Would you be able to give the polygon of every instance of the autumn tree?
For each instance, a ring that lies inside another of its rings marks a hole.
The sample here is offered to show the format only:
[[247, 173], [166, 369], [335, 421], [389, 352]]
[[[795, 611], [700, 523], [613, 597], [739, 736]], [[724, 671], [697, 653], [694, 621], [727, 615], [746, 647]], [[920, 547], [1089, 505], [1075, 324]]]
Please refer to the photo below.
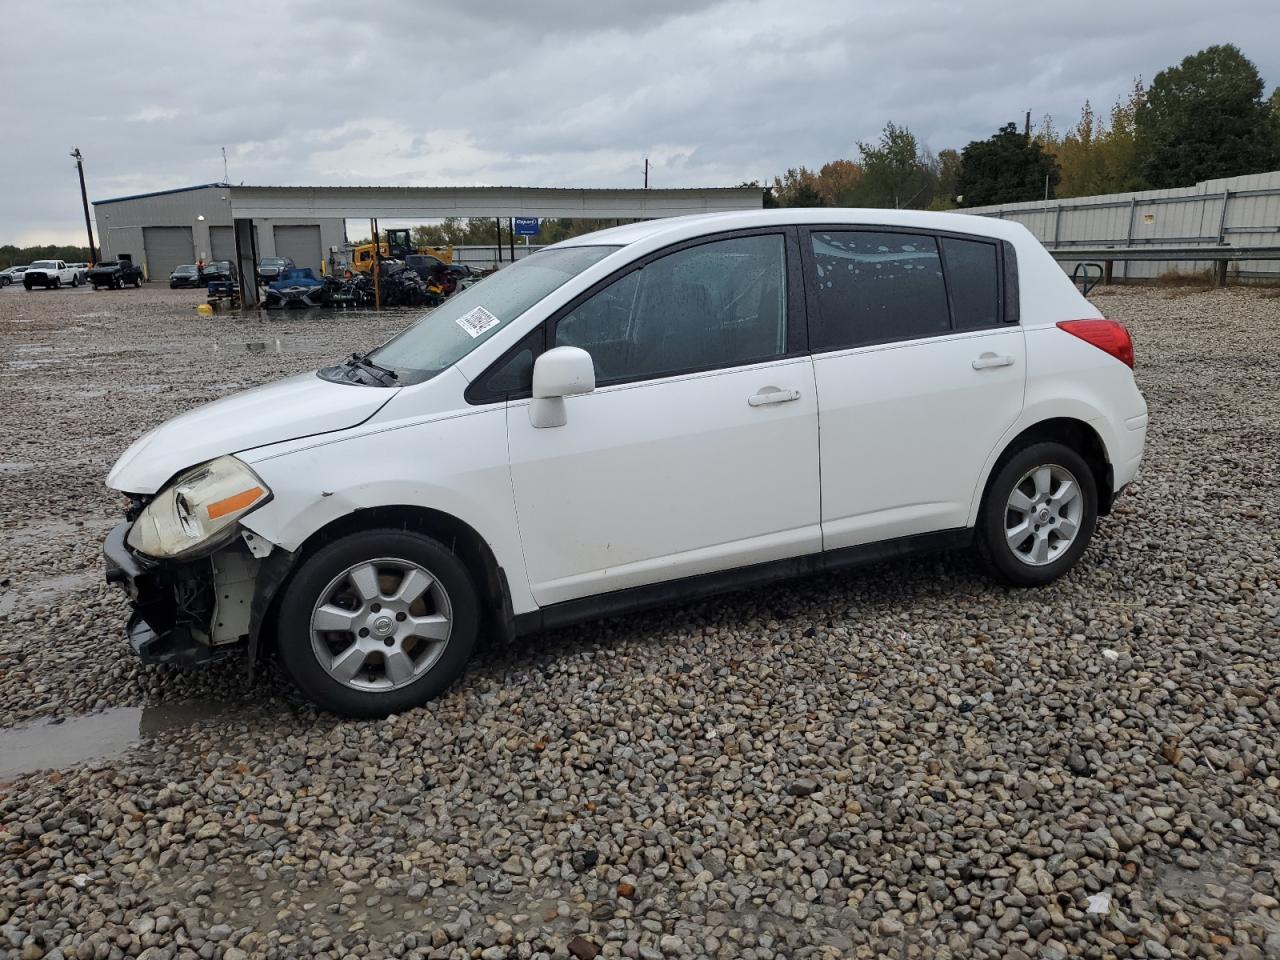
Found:
[[856, 188], [863, 174], [862, 167], [856, 162], [845, 159], [837, 159], [824, 164], [818, 172], [816, 186], [826, 205], [837, 206], [847, 206], [852, 203]]

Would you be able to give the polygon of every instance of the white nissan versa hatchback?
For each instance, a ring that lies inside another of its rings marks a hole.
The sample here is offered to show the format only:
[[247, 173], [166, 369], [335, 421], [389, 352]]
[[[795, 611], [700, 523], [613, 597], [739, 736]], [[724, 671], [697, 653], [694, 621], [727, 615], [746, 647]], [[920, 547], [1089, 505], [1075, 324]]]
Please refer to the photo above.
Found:
[[1133, 380], [1131, 339], [1121, 324], [1101, 318], [1032, 235], [1016, 224], [956, 214], [875, 210], [787, 209], [638, 222], [566, 241], [530, 256], [452, 298], [370, 354], [223, 399], [165, 423], [132, 444], [108, 475], [109, 486], [128, 495], [132, 507], [104, 545], [109, 579], [123, 584], [135, 602], [128, 639], [146, 661], [194, 663], [236, 654], [255, 658], [268, 637], [300, 690], [325, 708], [363, 717], [404, 710], [440, 694], [462, 672], [483, 628], [509, 636], [661, 602], [919, 550], [974, 544], [998, 579], [1019, 586], [1046, 585], [1078, 562], [1101, 515], [1136, 474], [1144, 444], [1148, 410]]

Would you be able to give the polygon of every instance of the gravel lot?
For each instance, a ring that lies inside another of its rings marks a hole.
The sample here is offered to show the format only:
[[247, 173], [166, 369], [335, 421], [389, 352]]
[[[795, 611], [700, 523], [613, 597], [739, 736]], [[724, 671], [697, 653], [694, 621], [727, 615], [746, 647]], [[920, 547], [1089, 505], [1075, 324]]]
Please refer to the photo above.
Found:
[[[190, 406], [373, 345], [405, 322], [390, 314], [197, 319], [192, 291], [25, 291], [0, 289], [2, 454], [0, 475], [0, 725], [0, 752], [0, 769], [31, 750], [59, 771], [0, 773], [0, 955], [19, 957], [580, 957], [1111, 957], [1280, 957], [1280, 518], [1280, 298], [1249, 290], [1117, 289], [1097, 302], [1132, 328], [1152, 421], [1143, 471], [1070, 578], [1040, 592], [995, 588], [961, 555], [894, 563], [550, 634], [514, 648], [488, 650], [445, 699], [384, 722], [340, 722], [301, 703], [270, 668], [249, 687], [233, 665], [193, 673], [137, 666], [120, 635], [125, 603], [101, 582], [99, 541], [122, 507], [101, 481], [113, 458], [140, 432]], [[75, 763], [75, 747], [96, 736], [113, 756]]]

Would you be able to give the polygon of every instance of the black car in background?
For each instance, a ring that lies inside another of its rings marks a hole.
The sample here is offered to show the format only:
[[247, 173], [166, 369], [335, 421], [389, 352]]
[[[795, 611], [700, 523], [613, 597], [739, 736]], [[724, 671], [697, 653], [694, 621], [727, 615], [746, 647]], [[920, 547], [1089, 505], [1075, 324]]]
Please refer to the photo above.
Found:
[[182, 287], [200, 287], [200, 271], [195, 264], [177, 266], [170, 275], [169, 284], [171, 289]]
[[87, 278], [95, 290], [102, 289], [121, 289], [126, 286], [141, 287], [144, 278], [142, 269], [134, 264], [130, 255], [121, 254], [117, 260], [101, 261], [88, 271]]
[[296, 265], [292, 259], [284, 257], [268, 257], [260, 259], [257, 269], [258, 283], [268, 285], [282, 277], [286, 271], [294, 269]]
[[237, 282], [238, 274], [233, 263], [227, 259], [218, 261], [207, 261], [200, 268], [198, 284], [204, 286], [211, 282], [220, 281]]

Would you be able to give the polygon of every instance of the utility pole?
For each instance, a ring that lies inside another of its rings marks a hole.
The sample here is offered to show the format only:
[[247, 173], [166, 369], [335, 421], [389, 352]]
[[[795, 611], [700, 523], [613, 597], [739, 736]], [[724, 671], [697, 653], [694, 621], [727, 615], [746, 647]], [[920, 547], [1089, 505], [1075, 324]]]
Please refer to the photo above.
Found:
[[644, 161], [644, 189], [648, 190], [649, 184], [649, 161], [647, 156]]
[[78, 172], [83, 209], [91, 262], [97, 264], [97, 253], [92, 228], [83, 169], [81, 152], [76, 146], [69, 156], [75, 159]]
[[229, 177], [226, 152], [225, 146], [221, 148], [224, 165], [224, 183], [229, 184]]
[[1027, 110], [1025, 115], [1024, 128], [1024, 135], [1030, 140], [1031, 127], [1031, 123], [1030, 119], [1031, 115], [1031, 111]]

